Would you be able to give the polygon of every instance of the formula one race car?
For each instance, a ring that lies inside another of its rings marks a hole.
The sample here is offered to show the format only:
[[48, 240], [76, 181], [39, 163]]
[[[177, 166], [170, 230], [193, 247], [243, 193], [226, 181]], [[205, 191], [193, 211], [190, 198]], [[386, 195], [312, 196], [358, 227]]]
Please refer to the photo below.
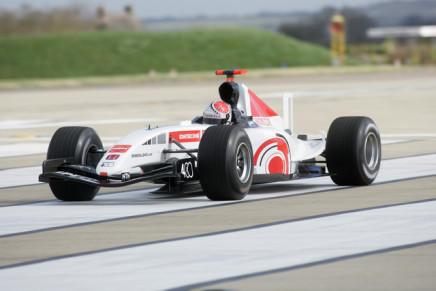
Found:
[[91, 127], [64, 127], [57, 130], [52, 138], [39, 180], [43, 182], [48, 182], [53, 193], [58, 199], [68, 201], [84, 201], [93, 199], [100, 187], [119, 187], [143, 181], [163, 184], [157, 193], [194, 192], [203, 191], [210, 200], [238, 200], [244, 198], [252, 184], [291, 180], [329, 175], [337, 185], [367, 185], [373, 182], [378, 173], [381, 159], [381, 145], [379, 132], [374, 122], [369, 117], [341, 117], [334, 120], [330, 127], [326, 138], [308, 140], [302, 137], [295, 137], [287, 127], [286, 122], [243, 84], [234, 82], [234, 75], [246, 73], [245, 69], [216, 71], [216, 75], [226, 75], [228, 80], [220, 85], [219, 92], [222, 101], [213, 102], [206, 107], [203, 115], [177, 125], [141, 129], [127, 135], [106, 151], [99, 137]]

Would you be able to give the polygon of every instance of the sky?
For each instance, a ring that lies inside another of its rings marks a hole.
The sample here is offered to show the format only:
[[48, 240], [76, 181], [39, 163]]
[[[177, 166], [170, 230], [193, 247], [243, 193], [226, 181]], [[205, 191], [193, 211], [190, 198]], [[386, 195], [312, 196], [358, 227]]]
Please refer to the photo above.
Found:
[[[298, 0], [218, 0], [211, 1], [207, 0], [133, 0], [48, 0], [0, 0], [0, 9], [15, 10], [19, 9], [25, 3], [30, 4], [34, 8], [42, 9], [53, 8], [57, 8], [74, 4], [82, 5], [92, 11], [100, 5], [104, 5], [108, 12], [121, 12], [128, 3], [132, 6], [136, 15], [143, 19], [150, 18], [161, 18], [165, 17], [186, 18], [200, 16], [210, 17], [213, 16], [234, 16], [255, 15], [264, 12], [311, 12], [316, 11], [326, 6], [331, 6], [336, 8], [340, 8], [346, 5], [350, 7], [357, 7], [380, 2], [386, 2], [386, 0], [308, 0], [304, 1]], [[417, 0], [405, 0], [413, 2]]]

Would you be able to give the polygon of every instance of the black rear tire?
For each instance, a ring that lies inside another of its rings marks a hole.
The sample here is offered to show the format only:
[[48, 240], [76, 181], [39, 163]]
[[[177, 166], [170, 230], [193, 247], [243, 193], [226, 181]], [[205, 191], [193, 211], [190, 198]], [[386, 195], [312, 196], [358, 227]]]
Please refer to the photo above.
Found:
[[239, 125], [224, 125], [220, 126], [212, 126], [207, 129], [202, 137], [199, 147], [198, 160], [198, 166], [201, 186], [209, 199], [214, 200], [238, 200], [243, 199], [251, 187], [253, 175], [253, 156], [251, 143], [245, 131]]
[[326, 154], [327, 166], [332, 180], [338, 185], [353, 185], [358, 186], [371, 184], [375, 179], [379, 171], [381, 159], [381, 144], [380, 135], [377, 127], [373, 120], [367, 117], [339, 117], [333, 121], [329, 129], [327, 137]]
[[[101, 157], [100, 155], [93, 154], [89, 154], [91, 150], [104, 148], [98, 134], [92, 128], [84, 127], [64, 127], [57, 130], [53, 136], [50, 142], [47, 155], [47, 159], [53, 159], [74, 157], [75, 164], [92, 166], [96, 167]], [[65, 201], [90, 201], [95, 197], [100, 187], [83, 184], [75, 182], [59, 180], [48, 182], [52, 192], [57, 199]]]

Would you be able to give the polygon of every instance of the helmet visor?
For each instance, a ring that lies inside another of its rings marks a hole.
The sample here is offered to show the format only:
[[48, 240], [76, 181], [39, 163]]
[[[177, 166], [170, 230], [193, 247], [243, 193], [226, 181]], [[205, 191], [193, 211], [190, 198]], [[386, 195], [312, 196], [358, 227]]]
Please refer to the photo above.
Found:
[[213, 124], [217, 125], [224, 124], [228, 121], [226, 119], [210, 118], [203, 117], [203, 123], [206, 124]]

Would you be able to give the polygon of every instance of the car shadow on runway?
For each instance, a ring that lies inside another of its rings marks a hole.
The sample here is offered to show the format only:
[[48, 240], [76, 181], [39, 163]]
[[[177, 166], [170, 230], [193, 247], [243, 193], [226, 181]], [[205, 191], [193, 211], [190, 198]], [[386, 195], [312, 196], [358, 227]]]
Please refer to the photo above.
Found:
[[327, 188], [336, 189], [335, 185], [329, 184], [330, 183], [313, 185], [314, 184], [306, 184], [284, 183], [276, 183], [274, 184], [261, 184], [253, 185], [247, 195], [276, 194], [281, 193], [288, 192], [289, 195], [298, 194], [302, 192], [304, 193], [316, 191]]
[[[216, 201], [209, 200], [203, 192], [187, 193], [154, 193], [148, 188], [128, 192], [119, 192], [97, 195], [95, 200], [87, 202], [65, 202], [69, 205], [73, 204], [88, 205], [153, 205], [169, 203], [174, 203], [181, 204], [186, 203], [210, 201], [212, 206]], [[281, 196], [302, 195], [320, 191], [331, 190], [337, 189], [337, 186], [328, 183], [315, 185], [311, 184], [293, 183], [269, 183], [267, 184], [261, 184], [253, 185], [245, 198], [239, 201], [249, 200], [246, 198], [263, 199], [268, 199], [269, 194], [273, 197]], [[236, 202], [238, 201], [231, 200], [227, 202]]]

